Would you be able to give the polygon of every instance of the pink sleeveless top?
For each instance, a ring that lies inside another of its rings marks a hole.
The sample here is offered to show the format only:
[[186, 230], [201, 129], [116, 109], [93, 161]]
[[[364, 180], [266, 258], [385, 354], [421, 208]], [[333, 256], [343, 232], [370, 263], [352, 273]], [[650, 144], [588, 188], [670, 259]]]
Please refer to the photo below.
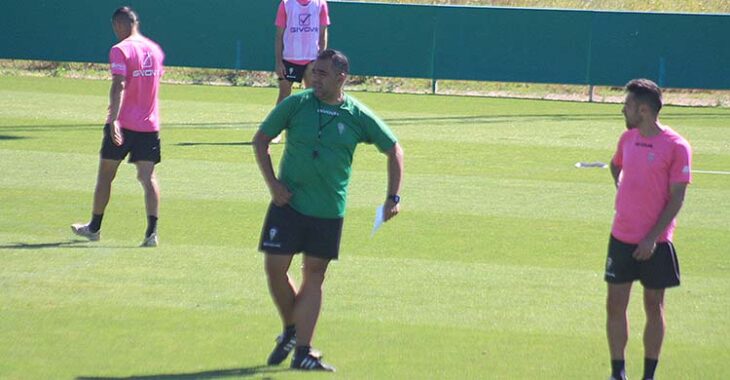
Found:
[[276, 26], [284, 28], [283, 43], [284, 41], [283, 59], [298, 64], [304, 64], [315, 60], [319, 51], [319, 40], [320, 28], [330, 24], [327, 4], [325, 0], [282, 0], [277, 13]]

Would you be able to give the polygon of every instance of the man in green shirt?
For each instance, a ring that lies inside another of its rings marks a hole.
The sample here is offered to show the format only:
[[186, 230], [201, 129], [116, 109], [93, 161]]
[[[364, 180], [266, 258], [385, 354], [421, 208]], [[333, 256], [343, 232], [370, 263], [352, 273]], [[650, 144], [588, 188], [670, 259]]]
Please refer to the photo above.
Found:
[[[270, 292], [283, 322], [284, 330], [268, 360], [269, 365], [281, 363], [296, 345], [296, 350], [290, 366], [295, 369], [334, 371], [333, 367], [323, 362], [319, 353], [311, 348], [312, 337], [321, 308], [324, 276], [330, 260], [337, 259], [353, 156], [357, 143], [372, 143], [388, 157], [388, 184], [383, 210], [386, 221], [398, 214], [403, 166], [403, 151], [396, 138], [384, 122], [359, 101], [344, 93], [343, 88], [349, 72], [349, 60], [340, 52], [328, 49], [320, 53], [313, 67], [312, 88], [289, 97], [275, 107], [262, 124], [252, 140], [259, 167], [271, 194], [272, 200], [263, 226], [259, 250], [265, 253], [265, 267]], [[288, 134], [278, 177], [274, 173], [269, 151], [271, 139], [286, 129]], [[297, 289], [287, 273], [294, 254], [304, 252], [302, 285]]]

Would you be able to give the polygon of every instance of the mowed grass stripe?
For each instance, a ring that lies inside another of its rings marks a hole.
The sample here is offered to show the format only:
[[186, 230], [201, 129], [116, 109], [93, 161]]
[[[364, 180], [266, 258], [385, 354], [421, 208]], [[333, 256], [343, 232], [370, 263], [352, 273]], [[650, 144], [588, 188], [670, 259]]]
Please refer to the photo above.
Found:
[[[606, 221], [611, 219], [614, 190], [610, 183], [596, 184], [574, 183], [567, 187], [561, 182], [467, 176], [409, 174], [406, 178], [404, 193], [410, 195], [407, 199], [409, 209], [413, 211], [443, 212], [470, 215], [530, 217], [534, 219]], [[269, 196], [255, 164], [217, 163], [170, 159], [158, 168], [161, 184], [166, 198], [205, 199], [235, 199], [252, 202], [260, 201]], [[1, 150], [0, 159], [20, 162], [6, 169], [7, 177], [3, 181], [6, 188], [42, 187], [46, 189], [75, 190], [85, 193], [93, 189], [96, 169], [91, 155], [9, 151]], [[714, 206], [730, 197], [730, 190], [693, 188], [687, 201], [690, 206], [681, 215], [682, 222], [697, 226], [712, 228], [726, 222], [727, 212]], [[383, 198], [384, 173], [359, 170], [353, 177], [350, 207], [376, 206]], [[141, 192], [132, 167], [123, 167], [114, 186], [114, 194], [136, 194]], [[448, 208], [444, 210], [442, 203], [434, 203], [432, 199], [448, 194]], [[43, 173], [29, 183], [24, 173]], [[575, 168], [565, 169], [566, 175], [578, 173]], [[82, 167], [78, 163], [89, 163]]]
[[[327, 288], [328, 300], [322, 312], [332, 319], [358, 323], [362, 321], [482, 330], [508, 331], [573, 336], [591, 336], [602, 329], [602, 280], [600, 271], [590, 271], [409, 259], [388, 259], [353, 256], [333, 265]], [[9, 261], [18, 267], [18, 273], [2, 277], [6, 283], [3, 309], [12, 314], [15, 310], [25, 310], [28, 302], [45, 306], [38, 310], [105, 308], [208, 310], [237, 311], [243, 314], [270, 315], [259, 255], [250, 249], [228, 249], [217, 247], [172, 245], [153, 254], [131, 249], [102, 250], [84, 249], [84, 254], [62, 255], [65, 249], [51, 249], [43, 252], [49, 264], [46, 270], [27, 272], [19, 253], [10, 256]], [[685, 280], [692, 289], [672, 291], [672, 308], [703, 311], [701, 319], [691, 313], [679, 313], [672, 318], [673, 338], [697, 345], [714, 345], [704, 337], [708, 335], [729, 333], [727, 326], [721, 326], [725, 311], [718, 302], [722, 290], [727, 287], [727, 279], [689, 276]], [[641, 312], [640, 305], [633, 305], [632, 314], [638, 317]], [[693, 292], [717, 295], [708, 297], [694, 297]], [[385, 279], [392, 279], [409, 287], [395, 286]], [[184, 261], [179, 256], [179, 251], [187, 252]], [[207, 273], [217, 273], [213, 280]], [[66, 295], [59, 299], [55, 293]]]

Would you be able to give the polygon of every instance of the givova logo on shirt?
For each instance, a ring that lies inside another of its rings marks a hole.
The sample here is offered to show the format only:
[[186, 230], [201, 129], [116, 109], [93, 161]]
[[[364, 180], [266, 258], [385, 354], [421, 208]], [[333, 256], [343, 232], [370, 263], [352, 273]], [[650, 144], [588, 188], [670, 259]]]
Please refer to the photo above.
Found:
[[299, 14], [298, 21], [298, 26], [290, 27], [290, 33], [309, 32], [319, 32], [319, 26], [311, 26], [312, 14]]
[[160, 75], [160, 70], [154, 70], [153, 67], [152, 54], [148, 50], [145, 54], [142, 64], [142, 70], [133, 70], [133, 77], [154, 77]]

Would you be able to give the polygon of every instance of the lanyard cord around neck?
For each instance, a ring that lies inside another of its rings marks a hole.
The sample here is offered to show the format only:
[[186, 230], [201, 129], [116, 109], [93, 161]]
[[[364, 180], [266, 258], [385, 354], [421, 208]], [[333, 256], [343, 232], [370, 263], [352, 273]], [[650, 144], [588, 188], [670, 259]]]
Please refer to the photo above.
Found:
[[322, 122], [322, 114], [323, 109], [321, 101], [317, 98], [317, 103], [318, 125], [318, 139], [322, 140], [321, 139], [324, 128], [337, 118], [338, 115], [337, 112], [332, 112], [334, 113], [323, 125]]
[[[318, 98], [316, 98], [317, 102], [315, 106], [316, 106], [316, 110], [318, 117], [318, 143], [322, 142], [321, 141], [322, 133], [325, 127], [330, 124], [333, 120], [337, 118], [338, 114], [335, 112], [326, 123], [322, 124], [322, 104]], [[313, 158], [316, 159], [319, 157], [319, 151], [316, 147], [312, 153]]]

